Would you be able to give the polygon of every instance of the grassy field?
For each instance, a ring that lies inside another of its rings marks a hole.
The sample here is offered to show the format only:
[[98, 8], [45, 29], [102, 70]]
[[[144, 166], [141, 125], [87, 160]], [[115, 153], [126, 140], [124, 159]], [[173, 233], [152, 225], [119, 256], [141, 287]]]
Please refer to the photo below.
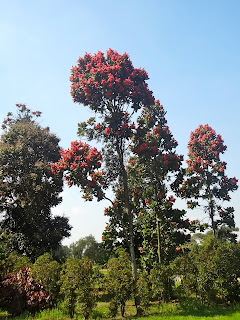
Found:
[[[159, 319], [164, 320], [211, 320], [215, 319], [222, 320], [240, 320], [240, 305], [235, 306], [223, 307], [206, 307], [192, 301], [190, 302], [186, 301], [183, 303], [172, 303], [159, 305], [157, 304], [152, 304], [148, 312], [145, 316], [136, 318], [135, 316], [135, 308], [132, 302], [129, 302], [126, 307], [126, 314], [125, 319], [130, 320], [130, 319], [147, 320], [155, 320]], [[70, 319], [62, 310], [56, 308], [51, 310], [45, 310], [33, 316], [26, 314], [11, 319], [18, 320], [45, 320], [49, 319], [54, 320]], [[108, 312], [108, 303], [100, 302], [97, 307], [91, 314], [91, 319], [109, 319]], [[10, 319], [9, 318], [6, 313], [0, 311], [0, 320]], [[74, 319], [82, 319], [80, 313], [77, 313]], [[117, 318], [118, 319], [122, 318], [119, 315]]]

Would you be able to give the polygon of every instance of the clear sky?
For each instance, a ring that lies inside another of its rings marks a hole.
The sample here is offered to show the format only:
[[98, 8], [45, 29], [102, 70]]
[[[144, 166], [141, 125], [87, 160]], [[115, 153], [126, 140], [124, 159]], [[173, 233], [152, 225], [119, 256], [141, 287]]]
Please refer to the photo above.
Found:
[[[15, 103], [26, 103], [30, 109], [43, 111], [41, 125], [47, 126], [61, 138], [61, 146], [66, 149], [72, 140], [77, 140], [77, 123], [88, 119], [90, 115], [87, 109], [71, 101], [69, 79], [71, 67], [76, 64], [77, 58], [87, 52], [94, 53], [100, 50], [105, 52], [109, 47], [121, 53], [128, 52], [135, 67], [144, 67], [149, 75], [149, 85], [156, 99], [160, 99], [167, 113], [168, 124], [175, 138], [179, 142], [178, 153], [186, 155], [190, 132], [200, 124], [208, 124], [221, 134], [228, 148], [222, 159], [227, 162], [227, 173], [229, 177], [235, 176], [240, 180], [240, 150], [239, 146], [240, 136], [240, 108], [240, 0], [169, 0], [124, 0], [120, 1], [106, 0], [83, 1], [79, 0], [43, 0], [39, 1], [15, 0], [8, 1], [0, 0], [0, 122], [8, 111], [15, 111]], [[106, 220], [103, 215], [103, 209], [108, 203], [84, 202], [77, 188], [66, 189], [63, 193], [63, 203], [52, 211], [58, 214], [64, 214], [70, 218], [70, 223], [73, 227], [71, 238], [63, 242], [67, 244], [91, 233], [100, 241]], [[240, 228], [240, 187], [232, 196], [231, 205], [235, 207], [236, 224]], [[203, 218], [204, 214], [197, 211], [189, 211], [189, 218]], [[185, 202], [177, 202], [179, 206], [186, 209]]]

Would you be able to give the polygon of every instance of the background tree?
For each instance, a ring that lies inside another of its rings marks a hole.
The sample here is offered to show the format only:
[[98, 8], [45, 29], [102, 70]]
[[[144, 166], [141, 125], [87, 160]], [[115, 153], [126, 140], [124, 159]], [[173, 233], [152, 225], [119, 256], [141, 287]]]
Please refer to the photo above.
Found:
[[56, 162], [59, 158], [59, 139], [53, 134], [49, 132], [49, 128], [43, 128], [35, 121], [35, 117], [40, 117], [40, 111], [32, 112], [22, 104], [17, 104], [18, 112], [16, 116], [9, 113], [8, 118], [3, 121], [3, 127], [4, 131], [1, 137], [0, 144], [0, 211], [3, 217], [1, 223], [1, 227], [9, 233], [9, 238], [12, 249], [15, 249], [30, 256], [35, 257], [44, 252], [57, 248], [63, 238], [69, 236], [70, 227], [67, 218], [58, 216], [53, 218], [51, 215], [51, 208], [61, 202], [60, 192], [62, 192], [62, 177], [54, 175], [51, 170], [51, 163]]
[[191, 209], [201, 204], [199, 200], [204, 200], [207, 204], [204, 209], [208, 213], [210, 220], [210, 225], [214, 233], [214, 236], [221, 235], [216, 232], [221, 227], [226, 226], [231, 228], [235, 227], [234, 216], [234, 209], [231, 207], [224, 208], [224, 201], [230, 201], [229, 193], [238, 189], [237, 182], [239, 181], [235, 178], [228, 178], [225, 172], [227, 163], [220, 160], [220, 155], [224, 153], [227, 148], [224, 144], [222, 137], [218, 134], [208, 125], [200, 125], [195, 131], [191, 133], [190, 140], [188, 144], [189, 153], [188, 154], [189, 158], [187, 161], [186, 179], [183, 184], [180, 190], [183, 196], [189, 199], [188, 205]]
[[94, 236], [90, 235], [83, 238], [81, 238], [76, 242], [71, 244], [70, 247], [71, 255], [75, 258], [81, 259], [83, 257], [87, 257], [91, 260], [97, 263], [101, 264], [107, 261], [107, 253], [101, 245], [101, 244], [97, 242]]

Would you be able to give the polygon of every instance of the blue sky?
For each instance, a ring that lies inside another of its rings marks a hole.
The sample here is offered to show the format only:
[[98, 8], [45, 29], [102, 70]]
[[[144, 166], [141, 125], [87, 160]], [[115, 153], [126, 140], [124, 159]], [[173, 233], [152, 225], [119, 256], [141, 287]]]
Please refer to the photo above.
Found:
[[[239, 160], [240, 122], [239, 104], [240, 100], [240, 2], [236, 0], [167, 1], [155, 0], [128, 0], [116, 1], [108, 0], [76, 1], [72, 0], [64, 1], [59, 0], [41, 1], [14, 0], [8, 1], [0, 0], [0, 100], [0, 122], [4, 119], [7, 112], [15, 110], [15, 103], [26, 103], [30, 109], [43, 111], [41, 125], [47, 126], [61, 138], [61, 146], [66, 149], [72, 140], [77, 140], [77, 123], [86, 120], [90, 115], [87, 109], [71, 101], [69, 79], [71, 66], [86, 52], [94, 53], [100, 50], [105, 52], [109, 47], [121, 53], [128, 52], [135, 67], [144, 67], [149, 75], [149, 87], [165, 107], [169, 126], [179, 144], [178, 153], [186, 155], [190, 132], [200, 124], [208, 124], [221, 134], [228, 148], [222, 159], [227, 162], [227, 176], [240, 178]], [[72, 237], [63, 243], [67, 244], [91, 233], [100, 241], [106, 220], [103, 215], [103, 209], [108, 203], [86, 203], [81, 199], [81, 195], [77, 187], [64, 190], [62, 205], [54, 209], [54, 213], [64, 214], [70, 218], [70, 222], [73, 226]], [[232, 195], [231, 205], [235, 207], [236, 224], [240, 228], [240, 189]], [[192, 218], [204, 218], [204, 213], [190, 211], [188, 215]], [[178, 202], [179, 207], [186, 208], [185, 202]]]

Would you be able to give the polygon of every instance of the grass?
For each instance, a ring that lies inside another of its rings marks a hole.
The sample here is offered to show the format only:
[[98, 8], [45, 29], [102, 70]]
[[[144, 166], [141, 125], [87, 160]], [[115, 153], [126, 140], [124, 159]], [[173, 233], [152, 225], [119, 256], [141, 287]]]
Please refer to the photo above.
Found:
[[[224, 307], [223, 306], [207, 307], [192, 300], [187, 300], [182, 303], [174, 303], [162, 304], [152, 303], [146, 316], [138, 317], [134, 316], [136, 311], [132, 301], [129, 301], [126, 306], [126, 314], [125, 319], [128, 320], [195, 320], [240, 320], [240, 305]], [[44, 310], [41, 312], [36, 314], [35, 317], [27, 314], [12, 318], [14, 320], [64, 320], [69, 318], [59, 307], [51, 310]], [[99, 302], [97, 307], [92, 313], [90, 319], [109, 319], [108, 303], [104, 302]], [[0, 311], [0, 320], [10, 319], [9, 318], [6, 313]], [[83, 319], [79, 313], [74, 319]], [[118, 314], [117, 319], [122, 319]]]

